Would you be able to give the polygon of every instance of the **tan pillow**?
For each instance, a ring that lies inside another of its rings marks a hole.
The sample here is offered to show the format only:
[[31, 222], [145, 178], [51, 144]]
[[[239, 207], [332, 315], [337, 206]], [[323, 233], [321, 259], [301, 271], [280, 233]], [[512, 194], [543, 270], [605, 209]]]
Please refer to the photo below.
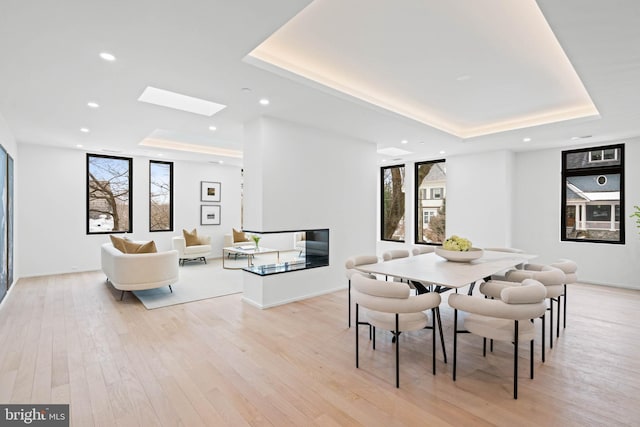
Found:
[[125, 239], [112, 235], [109, 236], [114, 247], [124, 253], [126, 253], [125, 243]]
[[234, 227], [233, 230], [233, 239], [234, 243], [237, 242], [245, 242], [249, 241], [249, 240], [243, 231], [237, 231]]
[[153, 253], [157, 253], [157, 249], [154, 240], [144, 243], [137, 243], [130, 241], [124, 241], [125, 245], [126, 252], [124, 253], [131, 254]]
[[188, 231], [183, 229], [183, 235], [185, 240], [186, 246], [191, 246], [200, 245], [200, 241], [197, 235], [197, 231], [195, 228], [190, 232]]

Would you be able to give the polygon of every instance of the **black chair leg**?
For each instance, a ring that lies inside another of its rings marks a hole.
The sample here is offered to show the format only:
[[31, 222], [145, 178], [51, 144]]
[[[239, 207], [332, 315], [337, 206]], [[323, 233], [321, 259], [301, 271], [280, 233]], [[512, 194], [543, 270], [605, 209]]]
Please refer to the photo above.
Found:
[[566, 324], [567, 308], [567, 286], [568, 285], [564, 284], [564, 295], [563, 302], [564, 306], [563, 319], [563, 328], [566, 328]]
[[557, 305], [557, 314], [556, 333], [556, 338], [559, 338], [560, 327], [561, 307], [561, 300], [562, 296], [558, 296]]
[[395, 315], [395, 331], [396, 335], [398, 338], [396, 341], [396, 388], [399, 388], [399, 315], [397, 312]]
[[457, 380], [456, 379], [456, 367], [457, 345], [457, 327], [458, 313], [457, 309], [454, 309], [454, 330], [453, 351], [453, 381]]
[[545, 363], [545, 352], [546, 354], [545, 345], [545, 335], [546, 337], [545, 330], [546, 317], [544, 314], [541, 318], [542, 322], [541, 347], [542, 345], [542, 362]]
[[483, 357], [486, 357], [486, 347], [487, 341], [486, 337], [483, 337]]
[[534, 361], [533, 363], [534, 355], [534, 340], [531, 340], [530, 345], [530, 378], [533, 379], [534, 377]]
[[[372, 333], [373, 348], [374, 351], [376, 348], [376, 338], [375, 327], [371, 328], [370, 326], [370, 333]], [[372, 329], [372, 332], [371, 331]]]
[[549, 299], [550, 303], [550, 314], [549, 333], [549, 339], [550, 349], [553, 349], [553, 301], [555, 301], [551, 298]]
[[173, 293], [172, 286], [173, 285], [168, 285], [171, 293]]
[[356, 368], [360, 367], [359, 366], [359, 339], [358, 335], [359, 317], [358, 315], [359, 311], [359, 306], [356, 302], [355, 309], [355, 318], [356, 316], [355, 326], [354, 331], [355, 329], [355, 339], [356, 347], [355, 351], [356, 359]]
[[[441, 343], [443, 351], [444, 363], [447, 363], [446, 347], [445, 346], [444, 337], [441, 318], [440, 314], [439, 307], [435, 307], [435, 310], [439, 327], [439, 331]], [[435, 334], [435, 329], [434, 332]]]
[[350, 329], [351, 325], [351, 292], [350, 294], [351, 286], [351, 282], [349, 278], [348, 283], [348, 326]]
[[514, 399], [517, 399], [517, 389], [518, 369], [518, 343], [519, 345], [518, 336], [519, 322], [515, 319], [514, 338]]
[[436, 322], [435, 309], [432, 309], [432, 370], [434, 376], [436, 373]]

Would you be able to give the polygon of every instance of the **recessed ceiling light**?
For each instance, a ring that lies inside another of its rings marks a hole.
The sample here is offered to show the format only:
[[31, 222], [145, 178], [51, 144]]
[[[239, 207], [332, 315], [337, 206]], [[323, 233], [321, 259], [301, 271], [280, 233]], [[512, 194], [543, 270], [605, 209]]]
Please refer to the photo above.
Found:
[[80, 128], [80, 131], [84, 133], [88, 133], [91, 131], [87, 128], [85, 127], [81, 127], [83, 128]]
[[531, 140], [531, 138], [530, 137], [527, 137], [523, 138], [523, 141], [526, 142], [530, 142]]
[[470, 79], [471, 77], [468, 75], [461, 75], [455, 78], [457, 79], [455, 80], [460, 81], [465, 81]]
[[83, 148], [83, 145], [81, 144], [77, 144], [76, 147], [79, 148]]
[[95, 102], [92, 101], [87, 103], [87, 106], [91, 108], [99, 108], [99, 104], [98, 104]]
[[269, 105], [270, 103], [270, 101], [268, 99], [264, 98], [262, 99], [260, 99], [259, 103], [264, 106]]
[[572, 140], [587, 139], [592, 137], [592, 135], [585, 135], [583, 136], [577, 136], [571, 137], [571, 141]]
[[217, 163], [222, 164], [225, 162], [223, 160], [218, 160], [220, 161]]
[[213, 126], [209, 126], [209, 130], [214, 131], [218, 130], [217, 129], [217, 127], [212, 125]]
[[149, 86], [148, 85], [138, 99], [138, 101], [194, 113], [207, 116], [211, 116], [227, 106], [202, 99], [193, 97]]
[[400, 142], [403, 144], [407, 144], [408, 142], [409, 141], [405, 139]]
[[447, 152], [445, 150], [441, 150], [440, 152], [439, 150], [439, 154], [444, 154]]
[[101, 58], [107, 61], [115, 61], [116, 57], [112, 54], [107, 52], [101, 52], [99, 55]]
[[161, 157], [164, 155], [161, 153], [156, 153], [156, 156]]

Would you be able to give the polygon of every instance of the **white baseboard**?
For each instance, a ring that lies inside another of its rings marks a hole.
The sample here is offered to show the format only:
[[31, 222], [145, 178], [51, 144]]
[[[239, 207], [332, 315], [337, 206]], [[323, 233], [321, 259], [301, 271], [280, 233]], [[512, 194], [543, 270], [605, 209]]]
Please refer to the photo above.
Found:
[[243, 296], [242, 301], [247, 303], [257, 308], [262, 309], [266, 309], [278, 306], [287, 304], [298, 301], [304, 300], [315, 297], [332, 293], [342, 290], [347, 289], [347, 285], [335, 288], [321, 291], [310, 294], [305, 295], [296, 297], [270, 304], [263, 305], [258, 303]]

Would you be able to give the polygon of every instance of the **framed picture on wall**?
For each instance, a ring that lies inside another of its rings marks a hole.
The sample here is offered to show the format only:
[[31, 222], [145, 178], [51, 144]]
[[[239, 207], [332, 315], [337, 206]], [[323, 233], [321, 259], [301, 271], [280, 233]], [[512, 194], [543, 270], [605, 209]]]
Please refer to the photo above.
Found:
[[221, 223], [220, 219], [221, 211], [221, 207], [218, 205], [201, 205], [201, 225], [220, 225]]
[[221, 202], [221, 182], [211, 182], [201, 181], [201, 201], [206, 202]]

